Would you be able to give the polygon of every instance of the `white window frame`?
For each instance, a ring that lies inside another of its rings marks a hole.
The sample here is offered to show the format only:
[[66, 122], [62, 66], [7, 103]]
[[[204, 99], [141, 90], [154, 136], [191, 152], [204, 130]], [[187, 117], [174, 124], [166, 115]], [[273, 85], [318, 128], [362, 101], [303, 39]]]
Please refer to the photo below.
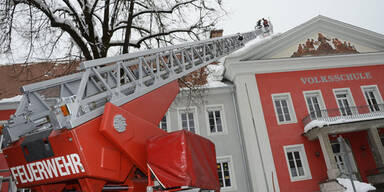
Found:
[[221, 187], [221, 191], [236, 191], [237, 189], [235, 173], [233, 160], [232, 156], [218, 156], [216, 159], [217, 163], [226, 162], [228, 162], [229, 169], [231, 181], [231, 186], [229, 187]]
[[[166, 120], [167, 128], [166, 132], [169, 132], [173, 130], [170, 130], [171, 125], [170, 118], [170, 114], [168, 110], [165, 114]], [[162, 129], [160, 127], [161, 119], [159, 123], [159, 128]]]
[[[305, 102], [307, 107], [308, 115], [310, 115], [310, 110], [307, 100], [307, 96], [312, 95], [318, 95], [318, 102], [320, 102], [319, 104], [320, 110], [326, 110], [326, 106], [323, 98], [321, 90], [310, 90], [306, 91], [303, 91], [303, 94]], [[328, 115], [325, 111], [323, 114], [322, 112], [322, 117], [327, 117]]]
[[[308, 162], [305, 150], [304, 144], [294, 144], [296, 145], [291, 145], [283, 146], [284, 150], [284, 153], [286, 161], [287, 165], [286, 163], [288, 169], [291, 182], [301, 181], [305, 180], [309, 180], [312, 179], [311, 173]], [[289, 164], [288, 155], [287, 157], [287, 152], [293, 152], [298, 150], [301, 158], [301, 162], [303, 166], [304, 170], [304, 176], [302, 176], [292, 177], [291, 170]]]
[[[290, 93], [288, 92], [286, 93], [279, 93], [273, 94], [271, 95], [274, 108], [276, 118], [278, 125], [289, 124], [293, 123], [297, 123], [297, 120], [295, 112], [293, 105], [293, 104]], [[278, 99], [283, 97], [286, 97], [288, 101], [288, 103], [287, 103], [290, 116], [291, 120], [289, 121], [280, 122], [279, 119], [276, 106], [275, 103], [275, 99]]]
[[[375, 99], [377, 99], [377, 103], [379, 104], [383, 104], [383, 100], [381, 94], [377, 85], [364, 85], [362, 86], [361, 87], [362, 93], [364, 96], [365, 100], [367, 104], [368, 107], [369, 105], [368, 100], [365, 94], [365, 91], [368, 90], [373, 90], [375, 91], [377, 95], [375, 95], [375, 96], [379, 97]], [[380, 109], [380, 106], [379, 107], [379, 108], [381, 111], [382, 109]]]
[[178, 128], [179, 130], [183, 130], [182, 125], [181, 112], [182, 112], [186, 111], [193, 112], [194, 117], [195, 133], [196, 134], [200, 134], [198, 122], [198, 118], [197, 107], [193, 106], [189, 107], [177, 108], [178, 120]]
[[[359, 114], [358, 113], [355, 102], [354, 103], [354, 98], [350, 89], [351, 88], [335, 88], [337, 89], [333, 89], [334, 96], [336, 103], [338, 107], [339, 108], [340, 108], [337, 98], [336, 94], [338, 93], [336, 92], [346, 92], [347, 94], [347, 98], [349, 102], [351, 102], [349, 107], [352, 107], [351, 112], [352, 112], [352, 116], [353, 115]], [[340, 113], [341, 116], [342, 114], [342, 113], [339, 109]]]
[[[208, 136], [221, 135], [227, 135], [228, 132], [227, 131], [226, 121], [224, 105], [222, 104], [217, 104], [213, 105], [206, 105], [205, 108], [206, 120], [206, 124], [207, 128]], [[216, 132], [212, 133], [210, 129], [209, 115], [208, 113], [211, 108], [219, 108], [221, 120], [222, 126], [222, 132]]]

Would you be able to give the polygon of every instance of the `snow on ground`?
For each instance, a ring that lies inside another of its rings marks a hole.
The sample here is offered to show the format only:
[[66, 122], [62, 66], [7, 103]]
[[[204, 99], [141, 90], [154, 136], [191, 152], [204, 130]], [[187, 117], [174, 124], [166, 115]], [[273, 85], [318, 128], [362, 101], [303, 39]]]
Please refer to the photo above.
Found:
[[[376, 190], [376, 188], [371, 185], [372, 184], [357, 181], [353, 181], [354, 184], [356, 189], [356, 192], [367, 192], [372, 190]], [[346, 188], [345, 192], [354, 192], [351, 181], [350, 179], [338, 178], [337, 177], [337, 181]]]
[[371, 116], [367, 117], [368, 116], [363, 116], [364, 114], [361, 115], [357, 115], [350, 117], [351, 116], [347, 116], [345, 117], [349, 119], [346, 119], [342, 116], [338, 117], [337, 119], [333, 120], [329, 118], [323, 120], [317, 119], [318, 120], [313, 120], [304, 127], [304, 133], [306, 133], [312, 129], [317, 127], [320, 128], [321, 128], [325, 126], [344, 123], [354, 122], [358, 121], [371, 120], [377, 119], [384, 118], [384, 113], [377, 112], [379, 113], [370, 113]]
[[19, 102], [21, 100], [22, 96], [23, 95], [19, 95], [9, 98], [5, 98], [0, 100], [0, 103], [6, 103]]

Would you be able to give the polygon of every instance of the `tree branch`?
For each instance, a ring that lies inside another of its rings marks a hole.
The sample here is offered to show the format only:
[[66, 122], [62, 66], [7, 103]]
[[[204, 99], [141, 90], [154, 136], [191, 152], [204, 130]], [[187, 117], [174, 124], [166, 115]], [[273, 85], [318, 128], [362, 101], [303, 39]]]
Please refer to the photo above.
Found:
[[77, 22], [79, 26], [78, 26], [81, 32], [86, 39], [88, 36], [88, 35], [85, 30], [83, 25], [84, 25], [82, 20], [80, 18], [77, 12], [69, 1], [70, 0], [63, 0], [63, 1], [68, 7]]
[[110, 0], [105, 0], [104, 7], [104, 19], [102, 23], [102, 32], [103, 30], [102, 39], [102, 43], [103, 47], [102, 48], [101, 55], [105, 57], [106, 56], [109, 45], [108, 44], [110, 40], [111, 37], [109, 27], [109, 19], [110, 9], [109, 9], [110, 4]]
[[132, 26], [133, 18], [134, 2], [134, 0], [130, 0], [129, 7], [129, 11], [127, 21], [127, 28], [125, 34], [123, 49], [123, 53], [128, 53], [128, 49], [131, 36], [131, 27], [129, 26]]
[[[219, 0], [204, 0], [204, 2], [197, 0], [102, 0], [15, 0], [2, 0], [12, 2], [10, 7], [14, 8], [18, 4], [25, 4], [18, 7], [15, 18], [24, 18], [28, 10], [26, 5], [30, 5], [33, 9], [33, 20], [15, 22], [10, 28], [1, 26], [0, 42], [5, 42], [10, 41], [11, 37], [10, 33], [13, 28], [16, 33], [24, 37], [23, 31], [30, 30], [25, 28], [33, 21], [32, 38], [27, 41], [33, 41], [35, 49], [56, 44], [62, 46], [68, 45], [64, 38], [71, 38], [73, 43], [76, 43], [77, 47], [73, 53], [79, 49], [87, 60], [107, 56], [110, 47], [121, 46], [123, 53], [129, 52], [129, 47], [140, 48], [160, 46], [166, 46], [178, 41], [189, 40], [197, 40], [208, 30], [213, 26], [220, 10], [215, 7]], [[193, 23], [194, 21], [187, 16], [193, 13], [197, 18], [197, 23]], [[10, 20], [2, 19], [3, 15], [1, 15], [0, 20], [9, 23]], [[63, 33], [58, 33], [52, 28], [58, 28]], [[48, 55], [53, 55], [57, 52], [50, 52], [47, 50]], [[5, 50], [5, 44], [3, 43], [0, 49]], [[67, 50], [72, 48], [67, 47], [63, 47]], [[41, 41], [44, 46], [39, 45]], [[59, 43], [60, 35], [62, 39]]]
[[[169, 35], [175, 33], [185, 32], [189, 33], [193, 33], [192, 29], [194, 28], [192, 26], [191, 28], [181, 29], [176, 29], [164, 32], [160, 32], [160, 33], [153, 34], [143, 37], [136, 41], [132, 41], [128, 44], [137, 48], [140, 48], [140, 44], [144, 41], [152, 38], [156, 38], [156, 37]], [[112, 41], [110, 42], [111, 46], [120, 46], [124, 45], [124, 41]]]
[[74, 26], [70, 24], [71, 22], [66, 20], [62, 20], [58, 18], [56, 18], [46, 4], [44, 4], [40, 1], [31, 1], [19, 0], [20, 3], [27, 4], [27, 6], [30, 2], [33, 6], [40, 10], [50, 19], [52, 27], [56, 27], [60, 28], [68, 33], [73, 39], [77, 44], [82, 51], [86, 59], [89, 60], [93, 58], [88, 49], [87, 48], [86, 44], [83, 40], [81, 36]]
[[187, 1], [185, 2], [179, 3], [175, 5], [171, 8], [167, 10], [157, 10], [155, 9], [142, 11], [134, 14], [133, 17], [136, 17], [143, 14], [152, 13], [173, 13], [174, 10], [183, 5], [189, 4], [194, 2], [198, 0], [189, 0], [191, 1]]
[[[147, 33], [150, 33], [150, 30], [148, 29], [143, 28], [145, 27], [133, 26], [132, 24], [131, 28], [134, 29], [135, 29], [139, 31], [143, 31]], [[113, 32], [114, 32], [118, 30], [124, 29], [128, 27], [128, 25], [122, 25], [118, 27], [117, 27], [110, 31]]]
[[[112, 47], [117, 46], [123, 46], [125, 43], [122, 41], [110, 41], [109, 45]], [[137, 48], [140, 48], [141, 46], [135, 43], [129, 43], [129, 47], [130, 46]]]
[[[102, 57], [101, 56], [99, 46], [98, 38], [96, 34], [95, 33], [95, 27], [93, 21], [92, 13], [90, 11], [90, 6], [88, 0], [84, 0], [84, 4], [85, 4], [83, 8], [84, 19], [87, 26], [88, 31], [89, 35], [89, 39], [87, 39], [91, 48], [93, 55], [94, 59]], [[101, 45], [101, 42], [100, 43]]]

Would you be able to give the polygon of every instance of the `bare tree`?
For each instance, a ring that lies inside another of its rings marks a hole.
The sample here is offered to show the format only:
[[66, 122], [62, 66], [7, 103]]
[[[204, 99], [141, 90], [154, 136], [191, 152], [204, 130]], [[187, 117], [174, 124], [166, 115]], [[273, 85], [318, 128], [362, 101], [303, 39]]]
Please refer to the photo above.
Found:
[[87, 60], [100, 58], [119, 53], [127, 53], [132, 49], [160, 47], [184, 40], [198, 40], [201, 36], [214, 27], [220, 17], [224, 15], [221, 0], [94, 0], [0, 0], [0, 53], [16, 52], [11, 47], [13, 41], [22, 41], [28, 50], [27, 60], [30, 55], [38, 55], [41, 51], [45, 53], [41, 57], [49, 57], [54, 53], [69, 55], [78, 53]]

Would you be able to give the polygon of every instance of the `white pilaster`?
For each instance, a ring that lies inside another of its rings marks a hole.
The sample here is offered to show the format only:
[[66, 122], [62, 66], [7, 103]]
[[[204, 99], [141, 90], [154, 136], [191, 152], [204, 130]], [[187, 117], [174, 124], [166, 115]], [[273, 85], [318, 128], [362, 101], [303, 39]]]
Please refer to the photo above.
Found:
[[238, 106], [240, 124], [242, 129], [245, 145], [251, 175], [253, 191], [279, 192], [279, 187], [273, 158], [268, 134], [263, 112], [259, 93], [255, 75], [253, 74], [249, 74], [236, 77], [235, 81], [236, 95]]
[[329, 139], [328, 134], [324, 133], [320, 133], [318, 136], [320, 143], [322, 151], [326, 165], [327, 169], [328, 179], [335, 179], [339, 176], [340, 172], [338, 168], [337, 167], [336, 160], [335, 160], [331, 144]]
[[384, 148], [379, 135], [377, 128], [372, 128], [368, 130], [368, 135], [371, 142], [370, 142], [374, 150], [373, 151], [376, 155], [377, 158], [378, 156], [377, 162], [378, 160], [377, 165], [379, 167], [383, 167], [384, 165]]

